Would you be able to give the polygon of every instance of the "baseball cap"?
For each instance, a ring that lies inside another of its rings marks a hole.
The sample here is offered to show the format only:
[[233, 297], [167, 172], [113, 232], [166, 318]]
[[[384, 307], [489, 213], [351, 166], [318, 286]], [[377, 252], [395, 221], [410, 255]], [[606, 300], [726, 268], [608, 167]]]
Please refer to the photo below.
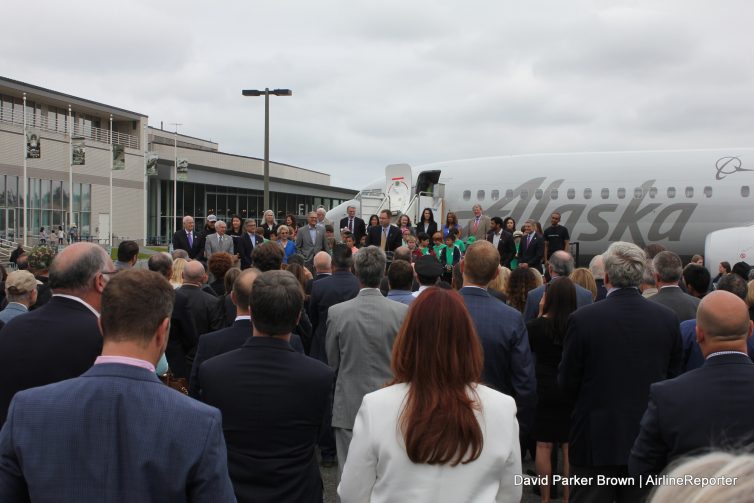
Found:
[[6, 290], [12, 295], [23, 295], [28, 293], [35, 289], [37, 285], [37, 281], [32, 273], [26, 270], [19, 270], [10, 273], [6, 278], [5, 285]]

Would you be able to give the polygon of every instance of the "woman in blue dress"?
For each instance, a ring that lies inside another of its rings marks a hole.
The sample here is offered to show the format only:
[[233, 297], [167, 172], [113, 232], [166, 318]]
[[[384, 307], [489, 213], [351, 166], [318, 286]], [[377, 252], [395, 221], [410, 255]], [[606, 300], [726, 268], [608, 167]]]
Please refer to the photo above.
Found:
[[278, 242], [283, 249], [285, 254], [283, 259], [283, 263], [287, 265], [289, 257], [296, 253], [296, 247], [294, 242], [288, 239], [290, 235], [290, 230], [288, 226], [284, 225], [280, 225], [277, 230]]

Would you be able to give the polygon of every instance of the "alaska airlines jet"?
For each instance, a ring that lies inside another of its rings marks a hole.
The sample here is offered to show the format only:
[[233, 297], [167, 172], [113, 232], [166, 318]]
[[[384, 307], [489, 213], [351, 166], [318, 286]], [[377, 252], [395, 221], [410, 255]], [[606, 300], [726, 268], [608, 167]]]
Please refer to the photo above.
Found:
[[434, 207], [436, 221], [443, 221], [448, 210], [456, 213], [462, 225], [471, 217], [473, 205], [480, 204], [487, 216], [513, 217], [520, 228], [526, 219], [538, 220], [547, 228], [551, 212], [561, 212], [561, 224], [569, 229], [572, 241], [580, 242], [580, 253], [587, 255], [602, 253], [612, 241], [631, 241], [641, 246], [651, 242], [658, 243], [682, 255], [703, 254], [707, 233], [723, 228], [754, 223], [754, 148], [729, 148], [731, 149], [520, 155], [440, 162], [413, 168], [405, 164], [387, 166], [385, 178], [373, 181], [352, 200], [330, 210], [327, 218], [337, 222], [345, 215], [348, 204], [355, 204], [365, 220], [379, 209], [388, 208], [395, 214], [408, 213], [413, 221], [425, 206]]

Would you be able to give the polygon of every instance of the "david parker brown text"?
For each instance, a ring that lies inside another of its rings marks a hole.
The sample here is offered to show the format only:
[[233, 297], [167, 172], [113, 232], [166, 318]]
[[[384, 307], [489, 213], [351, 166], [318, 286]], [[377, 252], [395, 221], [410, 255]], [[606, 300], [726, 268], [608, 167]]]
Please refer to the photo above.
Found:
[[[697, 477], [690, 475], [675, 477], [664, 475], [613, 477], [598, 475], [594, 477], [585, 477], [552, 475], [552, 484], [570, 486], [590, 486], [594, 485], [603, 486], [607, 485], [616, 486], [638, 485], [639, 487], [660, 485], [671, 486], [695, 485], [700, 486], [731, 486], [736, 484], [738, 477]], [[520, 475], [515, 475], [513, 484], [527, 486], [550, 485], [550, 476], [531, 477]]]

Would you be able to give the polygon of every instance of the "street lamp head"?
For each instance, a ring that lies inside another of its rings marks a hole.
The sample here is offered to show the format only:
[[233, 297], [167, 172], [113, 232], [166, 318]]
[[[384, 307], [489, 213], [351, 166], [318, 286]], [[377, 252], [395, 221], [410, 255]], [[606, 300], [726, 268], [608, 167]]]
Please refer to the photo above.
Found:
[[273, 94], [277, 96], [291, 96], [292, 94], [292, 90], [288, 89], [276, 89], [270, 92]]
[[262, 91], [258, 90], [242, 90], [242, 96], [262, 96], [267, 93], [278, 96], [292, 96], [292, 91], [289, 89], [275, 89], [273, 90], [266, 90]]
[[260, 96], [264, 94], [264, 92], [263, 91], [255, 90], [242, 90], [242, 95], [245, 96]]

